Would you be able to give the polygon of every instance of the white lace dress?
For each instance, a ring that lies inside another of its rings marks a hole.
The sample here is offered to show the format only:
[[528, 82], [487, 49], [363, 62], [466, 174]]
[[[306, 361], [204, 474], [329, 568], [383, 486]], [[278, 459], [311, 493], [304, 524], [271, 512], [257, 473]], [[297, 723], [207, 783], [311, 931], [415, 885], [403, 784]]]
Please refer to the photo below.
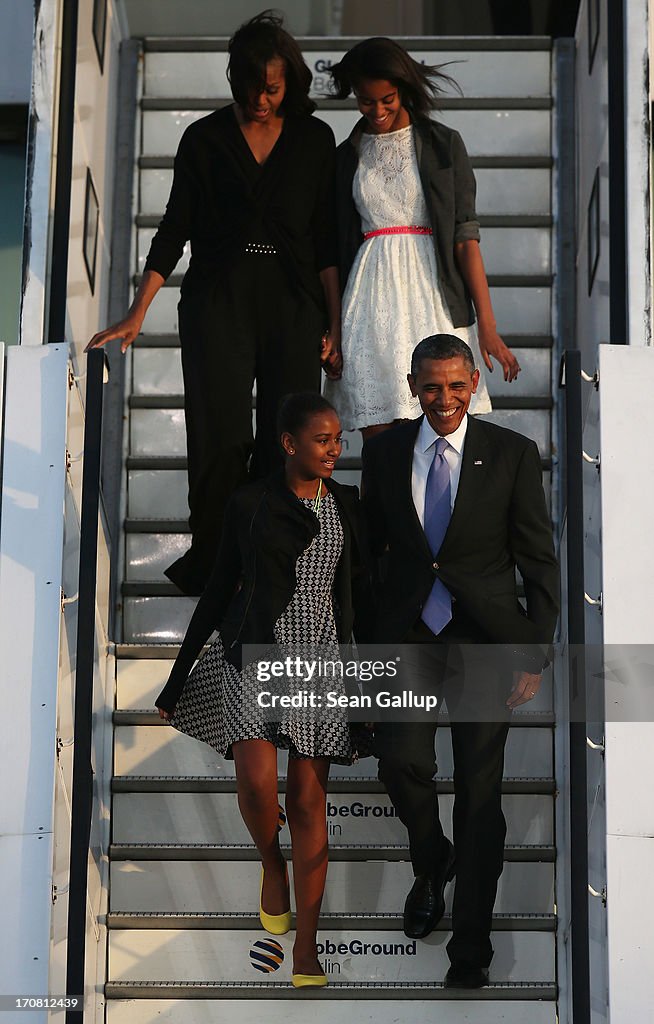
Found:
[[[412, 399], [406, 379], [412, 351], [421, 339], [434, 333], [450, 333], [463, 339], [472, 349], [480, 374], [480, 384], [469, 409], [473, 414], [492, 411], [479, 349], [476, 326], [454, 328], [440, 287], [432, 237], [428, 235], [395, 234], [375, 236], [363, 242], [352, 266], [343, 298], [342, 324], [343, 374], [340, 381], [326, 383], [325, 394], [337, 409], [345, 431], [420, 415], [418, 399]], [[361, 134], [358, 168], [353, 181], [353, 198], [361, 219], [363, 232], [400, 225], [428, 226], [430, 222], [420, 180], [412, 126], [384, 134]]]

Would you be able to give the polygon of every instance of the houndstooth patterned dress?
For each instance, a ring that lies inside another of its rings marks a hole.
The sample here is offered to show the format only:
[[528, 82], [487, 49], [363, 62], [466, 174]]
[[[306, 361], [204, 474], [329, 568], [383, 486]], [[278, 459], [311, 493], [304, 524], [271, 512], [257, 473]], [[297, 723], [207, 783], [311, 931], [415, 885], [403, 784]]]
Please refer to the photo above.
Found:
[[[267, 721], [255, 698], [262, 689], [251, 664], [239, 672], [225, 657], [221, 639], [219, 635], [189, 675], [170, 722], [178, 730], [207, 743], [225, 757], [232, 758], [232, 743], [248, 739], [265, 739], [282, 749], [288, 749], [290, 757], [303, 758], [326, 757], [339, 764], [351, 764], [357, 757], [368, 753], [365, 730], [349, 724], [346, 711], [329, 710], [328, 714], [312, 713], [306, 710], [282, 709], [279, 722]], [[336, 569], [343, 548], [343, 531], [334, 497], [328, 493], [322, 500], [319, 516], [320, 531], [298, 559], [296, 566], [296, 587], [291, 601], [275, 625], [275, 640], [287, 651], [295, 644], [301, 652], [302, 645], [310, 644], [324, 656], [338, 657], [338, 637], [333, 606], [332, 591]], [[330, 678], [329, 689], [338, 689], [337, 681]], [[301, 499], [307, 507], [312, 507], [313, 499]]]

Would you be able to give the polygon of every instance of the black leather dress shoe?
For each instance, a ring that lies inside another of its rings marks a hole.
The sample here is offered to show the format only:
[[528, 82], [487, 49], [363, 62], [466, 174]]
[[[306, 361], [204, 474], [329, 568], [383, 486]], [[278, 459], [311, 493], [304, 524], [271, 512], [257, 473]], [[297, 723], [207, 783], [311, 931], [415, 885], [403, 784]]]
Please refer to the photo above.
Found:
[[458, 963], [450, 966], [445, 979], [445, 987], [454, 988], [476, 989], [488, 985], [489, 981], [489, 973], [487, 968], [465, 963]]
[[448, 842], [448, 852], [446, 857], [433, 872], [418, 875], [406, 899], [404, 910], [404, 933], [410, 938], [423, 938], [430, 934], [442, 917], [445, 909], [444, 890], [446, 883], [454, 877], [455, 871], [454, 847]]

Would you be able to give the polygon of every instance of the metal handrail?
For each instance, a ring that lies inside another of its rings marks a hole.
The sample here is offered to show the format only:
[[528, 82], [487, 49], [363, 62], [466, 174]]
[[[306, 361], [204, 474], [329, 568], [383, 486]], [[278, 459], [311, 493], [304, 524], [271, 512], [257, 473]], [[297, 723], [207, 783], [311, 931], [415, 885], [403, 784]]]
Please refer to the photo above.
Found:
[[[93, 800], [92, 739], [98, 534], [98, 520], [100, 507], [101, 447], [105, 353], [95, 349], [88, 354], [86, 384], [83, 477], [82, 483], [74, 714], [74, 739], [67, 946], [66, 992], [71, 998], [85, 994], [85, 964], [88, 864]], [[83, 1000], [80, 1008], [66, 1010], [66, 1024], [79, 1024], [84, 1020]]]
[[572, 710], [569, 727], [570, 757], [569, 778], [570, 826], [571, 936], [572, 1007], [574, 1024], [591, 1024], [588, 889], [587, 732], [586, 715], [585, 615], [584, 564], [582, 372], [580, 350], [568, 350], [563, 353], [562, 387], [565, 394], [565, 451], [566, 465], [564, 498], [566, 511], [567, 542], [566, 547], [568, 635], [569, 703]]

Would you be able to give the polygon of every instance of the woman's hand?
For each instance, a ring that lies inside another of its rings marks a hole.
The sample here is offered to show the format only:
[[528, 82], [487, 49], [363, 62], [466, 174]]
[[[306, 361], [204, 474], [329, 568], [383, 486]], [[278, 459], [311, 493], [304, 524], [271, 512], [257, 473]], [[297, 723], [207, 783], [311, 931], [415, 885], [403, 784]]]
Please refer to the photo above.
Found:
[[143, 317], [137, 314], [129, 314], [123, 320], [94, 335], [86, 347], [85, 352], [101, 347], [110, 341], [118, 338], [122, 338], [121, 351], [124, 354], [131, 343], [133, 342], [140, 332], [143, 320]]
[[169, 722], [173, 714], [168, 712], [163, 709], [164, 708], [159, 708], [159, 717], [165, 721]]
[[340, 328], [331, 328], [325, 332], [321, 340], [321, 354], [320, 359], [322, 368], [329, 379], [336, 380], [341, 378], [343, 364], [341, 346]]
[[491, 357], [492, 355], [502, 366], [505, 381], [510, 382], [516, 379], [521, 369], [516, 357], [505, 344], [494, 326], [479, 323], [478, 327], [479, 345], [481, 354], [485, 364], [490, 372], [494, 372]]
[[94, 335], [86, 347], [85, 351], [101, 347], [111, 340], [122, 338], [121, 350], [123, 354], [139, 334], [149, 306], [155, 296], [164, 283], [164, 277], [155, 270], [146, 270], [142, 277], [132, 303], [127, 314], [121, 321]]

